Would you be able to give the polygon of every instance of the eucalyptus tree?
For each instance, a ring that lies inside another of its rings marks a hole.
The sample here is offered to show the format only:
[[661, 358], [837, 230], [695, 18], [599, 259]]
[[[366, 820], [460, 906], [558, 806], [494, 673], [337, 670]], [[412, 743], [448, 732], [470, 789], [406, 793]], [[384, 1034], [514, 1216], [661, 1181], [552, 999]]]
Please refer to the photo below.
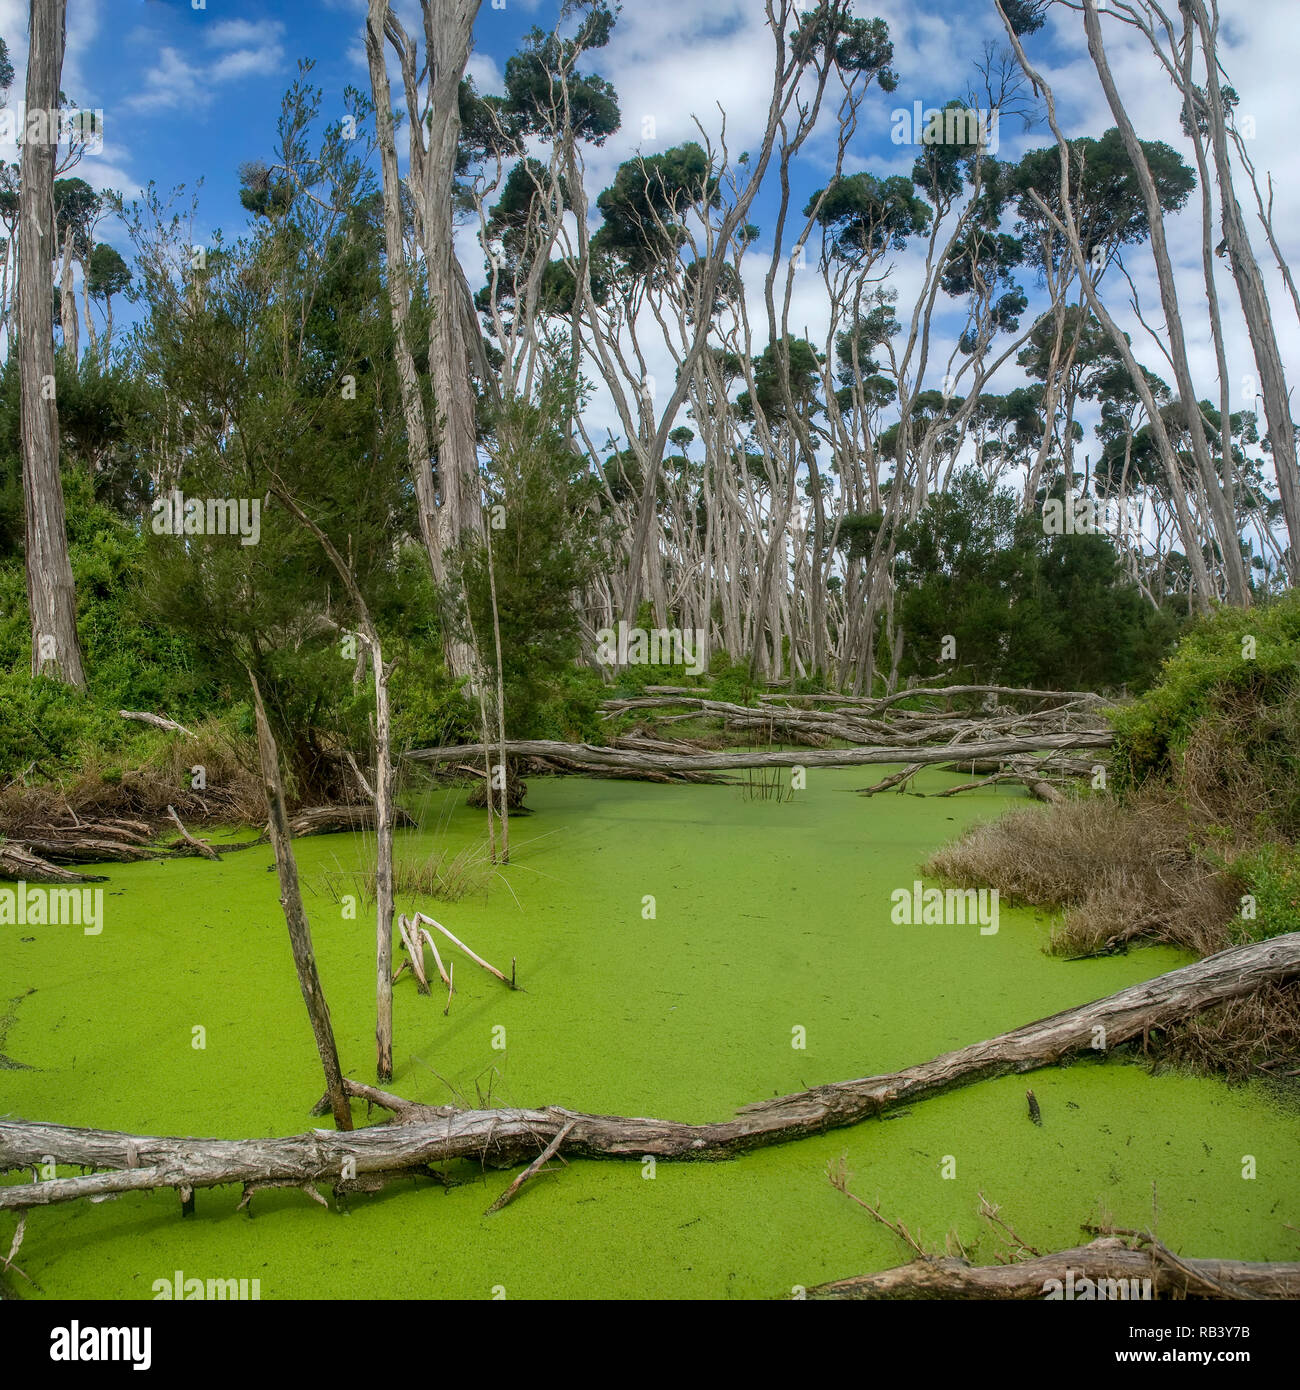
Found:
[[103, 199], [82, 179], [76, 177], [55, 180], [53, 191], [54, 206], [55, 248], [59, 266], [57, 292], [63, 347], [74, 363], [79, 359], [78, 310], [74, 280], [74, 263], [84, 270], [93, 245], [95, 223], [104, 214]]
[[31, 0], [26, 98], [28, 108], [45, 127], [43, 140], [30, 120], [22, 149], [19, 201], [18, 316], [26, 538], [25, 554], [31, 634], [31, 674], [45, 675], [79, 687], [85, 684], [76, 620], [76, 603], [67, 540], [63, 491], [59, 468], [59, 430], [51, 320], [54, 186], [57, 145], [56, 116], [65, 40], [66, 0]]
[[[1024, 4], [1007, 9], [1006, 0], [995, 0], [1017, 59], [1026, 77], [1044, 100], [1048, 122], [1056, 140], [1059, 166], [1059, 200], [1054, 210], [1038, 190], [1030, 190], [1033, 203], [1064, 242], [1092, 313], [1099, 319], [1121, 357], [1146, 410], [1168, 480], [1189, 567], [1194, 602], [1202, 609], [1208, 609], [1214, 588], [1191, 513], [1174, 450], [1141, 367], [1131, 349], [1129, 341], [1104, 304], [1094, 283], [1095, 267], [1083, 242], [1071, 199], [1071, 150], [1057, 117], [1055, 93], [1041, 72], [1030, 63], [1020, 36], [1040, 26], [1025, 23]], [[1126, 136], [1124, 145], [1136, 172], [1140, 164], [1146, 172], [1141, 182], [1152, 225], [1160, 221], [1159, 197], [1139, 146], [1136, 159]], [[1032, 7], [1038, 17], [1045, 6], [1040, 4]]]
[[[102, 361], [107, 364], [111, 353], [114, 324], [112, 298], [128, 291], [132, 283], [132, 275], [129, 267], [119, 252], [111, 245], [102, 242], [95, 244], [85, 268], [85, 292], [88, 300], [103, 303], [104, 329], [99, 342]], [[89, 334], [93, 337], [94, 332], [89, 307], [86, 308], [86, 318]]]
[[[878, 619], [883, 612], [886, 634], [893, 633], [891, 562], [897, 527], [917, 516], [945, 466], [949, 472], [988, 380], [1024, 340], [1019, 321], [1028, 301], [1014, 277], [1024, 255], [1020, 240], [998, 229], [1009, 195], [1003, 168], [989, 151], [988, 129], [980, 127], [973, 101], [954, 100], [930, 115], [910, 177], [879, 180], [864, 174], [835, 180], [814, 199], [821, 231], [823, 272], [831, 292], [833, 331], [857, 324], [874, 281], [890, 277], [893, 253], [915, 244], [924, 254], [920, 285], [907, 317], [899, 322], [892, 301], [875, 300], [870, 313], [888, 312], [866, 344], [850, 335], [850, 352], [868, 346], [873, 355], [859, 364], [859, 380], [887, 379], [896, 397], [897, 422], [867, 449], [894, 472], [880, 525], [872, 529], [860, 620], [851, 614], [846, 630], [855, 631], [855, 645], [840, 654], [841, 678], [853, 675], [856, 684], [873, 679]], [[959, 305], [965, 317], [945, 361], [938, 363], [937, 315]], [[1016, 101], [1016, 82], [988, 67], [988, 110]], [[854, 400], [850, 381], [849, 403], [859, 427], [869, 417], [862, 400]], [[942, 367], [942, 389], [934, 390], [935, 367]]]
[[[1283, 514], [1290, 540], [1288, 567], [1293, 582], [1300, 571], [1300, 472], [1297, 465], [1296, 434], [1283, 361], [1264, 279], [1250, 241], [1236, 189], [1230, 140], [1243, 155], [1243, 142], [1233, 136], [1232, 112], [1240, 97], [1227, 83], [1219, 48], [1220, 16], [1217, 0], [1179, 0], [1177, 21], [1157, 0], [1124, 0], [1113, 7], [1114, 18], [1140, 31], [1183, 99], [1182, 122], [1185, 135], [1192, 141], [1205, 187], [1202, 214], [1202, 261], [1220, 376], [1220, 419], [1231, 419], [1228, 375], [1214, 271], [1209, 164], [1211, 155], [1219, 194], [1220, 248], [1229, 265], [1251, 342], [1274, 455]], [[1081, 5], [1090, 54], [1121, 129], [1127, 126], [1122, 100], [1109, 69], [1102, 30], [1095, 4], [1087, 0]], [[1264, 224], [1300, 313], [1300, 303], [1255, 184], [1255, 192]], [[1181, 371], [1181, 333], [1175, 323], [1169, 328], [1176, 372]], [[1157, 246], [1163, 300], [1168, 311], [1172, 273], [1166, 274]], [[1220, 450], [1224, 462], [1226, 506], [1231, 494], [1230, 448]], [[1179, 391], [1191, 399], [1190, 385], [1179, 376]], [[1254, 184], [1253, 170], [1247, 161], [1247, 175]]]
[[[1188, 406], [1187, 419], [1191, 447], [1200, 480], [1208, 498], [1231, 601], [1242, 606], [1249, 602], [1249, 588], [1235, 537], [1235, 519], [1227, 491], [1213, 469], [1203, 421], [1195, 408], [1198, 398], [1192, 375], [1181, 318], [1181, 307], [1165, 231], [1163, 211], [1153, 173], [1121, 97], [1108, 62], [1098, 15], [1093, 0], [1084, 0], [1084, 21], [1089, 51], [1120, 134], [1123, 147], [1134, 169], [1147, 211], [1151, 249], [1157, 273], [1165, 322], [1164, 332], [1178, 392]], [[1283, 496], [1289, 496], [1296, 480], [1288, 476], [1283, 483]], [[1292, 536], [1300, 540], [1300, 524]]]
[[[479, 0], [420, 0], [424, 47], [408, 32], [387, 0], [369, 0], [366, 40], [381, 166], [389, 305], [396, 339], [410, 466], [420, 509], [421, 531], [432, 572], [441, 583], [447, 579], [445, 555], [454, 546], [484, 535], [477, 446], [475, 378], [485, 390], [493, 385], [467, 281], [455, 253], [453, 232], [462, 129], [461, 92]], [[416, 370], [411, 315], [413, 291], [404, 242], [407, 208], [427, 296], [427, 352], [432, 408], [425, 403]], [[408, 178], [399, 177], [384, 39], [396, 55], [407, 116]], [[449, 647], [449, 661], [462, 675], [468, 672], [471, 654]]]

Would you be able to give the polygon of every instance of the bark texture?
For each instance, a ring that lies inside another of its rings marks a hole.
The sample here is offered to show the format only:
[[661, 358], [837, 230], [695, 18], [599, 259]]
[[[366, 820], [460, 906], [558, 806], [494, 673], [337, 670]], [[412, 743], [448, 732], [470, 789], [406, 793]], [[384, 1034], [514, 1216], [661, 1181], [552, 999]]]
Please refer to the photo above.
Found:
[[59, 425], [55, 398], [52, 311], [55, 236], [53, 194], [60, 78], [64, 51], [66, 0], [31, 0], [26, 96], [29, 134], [33, 133], [32, 113], [46, 113], [46, 140], [28, 138], [22, 145], [21, 168], [18, 310], [21, 422], [26, 530], [26, 573], [31, 624], [31, 672], [81, 687], [86, 685], [77, 631], [74, 585], [68, 551], [63, 491], [59, 468]]

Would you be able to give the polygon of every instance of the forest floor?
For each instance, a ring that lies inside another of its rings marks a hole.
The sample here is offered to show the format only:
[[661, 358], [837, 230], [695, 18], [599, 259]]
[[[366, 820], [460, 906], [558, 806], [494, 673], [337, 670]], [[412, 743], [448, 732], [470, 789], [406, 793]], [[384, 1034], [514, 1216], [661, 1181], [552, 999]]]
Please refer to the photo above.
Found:
[[[588, 1111], [700, 1121], [725, 1118], [746, 1102], [911, 1064], [1159, 974], [1191, 958], [1165, 946], [1076, 963], [1044, 955], [1050, 917], [1001, 904], [998, 928], [893, 925], [890, 894], [920, 878], [918, 864], [964, 828], [1026, 800], [1021, 789], [991, 788], [948, 800], [850, 794], [872, 778], [852, 769], [814, 772], [792, 802], [746, 800], [739, 788], [530, 777], [527, 816], [511, 820], [512, 863], [481, 892], [452, 903], [399, 897], [398, 910], [424, 909], [506, 973], [515, 957], [522, 991], [511, 993], [460, 956], [449, 1017], [442, 992], [419, 997], [409, 971], [395, 988], [395, 1093], [427, 1103], [557, 1104]], [[1023, 1076], [975, 1084], [892, 1117], [720, 1163], [559, 1162], [501, 1213], [483, 1215], [515, 1175], [462, 1165], [450, 1190], [404, 1181], [328, 1214], [296, 1190], [258, 1193], [249, 1220], [234, 1188], [200, 1192], [191, 1220], [167, 1192], [32, 1211], [18, 1262], [48, 1297], [151, 1298], [155, 1279], [258, 1278], [262, 1299], [321, 1297], [783, 1298], [797, 1287], [889, 1267], [910, 1257], [904, 1243], [831, 1187], [826, 1165], [845, 1155], [855, 1191], [940, 1252], [951, 1228], [979, 1263], [997, 1259], [997, 1243], [977, 1212], [983, 1191], [1024, 1241], [1045, 1251], [1078, 1244], [1086, 1221], [1149, 1228], [1181, 1255], [1294, 1260], [1300, 1108], [1278, 1087], [1151, 1072], [1117, 1057], [1034, 1074], [1043, 1125], [1028, 1122]], [[289, 951], [267, 845], [212, 862], [191, 859], [108, 866], [101, 935], [66, 927], [0, 926], [0, 1050], [25, 1069], [0, 1071], [0, 1114], [135, 1132], [236, 1138], [306, 1131], [323, 1086]], [[294, 844], [345, 1075], [373, 1082], [373, 907], [344, 918], [336, 876], [374, 859], [372, 838], [332, 834]], [[399, 861], [480, 843], [484, 819], [452, 788], [407, 801], [424, 828], [396, 834]], [[932, 792], [964, 779], [929, 769], [914, 784]]]

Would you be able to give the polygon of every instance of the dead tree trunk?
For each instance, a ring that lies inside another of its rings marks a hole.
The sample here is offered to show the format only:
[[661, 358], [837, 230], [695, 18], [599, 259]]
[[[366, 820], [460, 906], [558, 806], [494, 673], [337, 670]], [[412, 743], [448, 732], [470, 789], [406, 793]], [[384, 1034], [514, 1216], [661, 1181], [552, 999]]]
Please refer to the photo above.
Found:
[[0, 842], [0, 879], [14, 880], [31, 883], [86, 883], [108, 881], [102, 876], [89, 876], [62, 868], [39, 857], [12, 841]]
[[309, 927], [299, 889], [296, 864], [290, 841], [276, 745], [269, 726], [256, 677], [250, 672], [257, 727], [259, 755], [265, 787], [271, 838], [281, 890], [281, 900], [304, 1002], [309, 1016], [325, 1076], [327, 1091], [338, 1130], [351, 1131], [352, 1121], [328, 1009], [317, 970]]
[[[509, 740], [502, 746], [506, 753], [523, 757], [550, 758], [599, 769], [616, 768], [638, 771], [685, 772], [774, 767], [844, 767], [905, 762], [923, 764], [949, 762], [956, 756], [975, 758], [999, 758], [1011, 754], [1078, 748], [1108, 748], [1114, 740], [1110, 732], [1084, 730], [1066, 733], [1048, 733], [954, 744], [919, 746], [913, 744], [837, 749], [808, 748], [762, 752], [732, 751], [690, 754], [657, 753], [544, 740]], [[499, 747], [480, 743], [408, 751], [407, 758], [427, 763], [472, 761]]]
[[309, 517], [287, 491], [277, 483], [275, 493], [301, 523], [311, 530], [342, 580], [357, 611], [362, 636], [369, 650], [376, 699], [375, 750], [376, 766], [374, 792], [376, 834], [377, 1041], [377, 1078], [381, 1083], [391, 1079], [392, 1071], [393, 788], [389, 683], [393, 663], [385, 664], [379, 634], [354, 574], [323, 530]]
[[1142, 1281], [1150, 1280], [1150, 1297], [1300, 1299], [1300, 1263], [1254, 1263], [1235, 1260], [1162, 1258], [1156, 1250], [1134, 1249], [1118, 1238], [1102, 1237], [1084, 1246], [1005, 1265], [975, 1266], [955, 1257], [921, 1259], [875, 1274], [842, 1279], [807, 1289], [808, 1299], [882, 1300], [897, 1299], [1037, 1300], [1070, 1297], [1110, 1301], [1143, 1298]]
[[53, 183], [58, 133], [59, 84], [65, 43], [66, 0], [31, 0], [26, 99], [28, 117], [21, 161], [18, 310], [22, 453], [26, 524], [26, 574], [31, 625], [31, 671], [79, 687], [86, 685], [76, 625], [75, 591], [68, 551], [64, 502], [59, 465], [59, 439], [52, 326], [52, 266], [55, 243]]
[[404, 249], [401, 186], [396, 150], [390, 86], [386, 67], [384, 41], [389, 15], [389, 0], [370, 0], [366, 32], [366, 47], [375, 107], [376, 130], [381, 162], [388, 296], [394, 331], [394, 351], [406, 427], [409, 465], [416, 493], [420, 530], [436, 585], [446, 582], [445, 562], [437, 530], [437, 506], [425, 409], [409, 336], [410, 289]]
[[367, 1086], [346, 1082], [347, 1092], [394, 1111], [396, 1122], [345, 1135], [323, 1130], [282, 1138], [227, 1140], [152, 1137], [0, 1119], [0, 1171], [56, 1163], [117, 1171], [0, 1187], [0, 1210], [21, 1210], [99, 1195], [171, 1187], [194, 1189], [234, 1183], [339, 1184], [339, 1174], [407, 1174], [414, 1167], [462, 1159], [502, 1168], [530, 1163], [564, 1130], [566, 1135], [555, 1151], [565, 1156], [673, 1160], [717, 1159], [859, 1123], [894, 1107], [980, 1080], [1055, 1065], [1068, 1055], [1093, 1050], [1100, 1037], [1108, 1050], [1261, 987], [1300, 976], [1300, 932], [1229, 950], [1092, 1002], [898, 1072], [831, 1084], [747, 1106], [732, 1120], [702, 1124], [587, 1114], [559, 1108], [470, 1110], [414, 1104]]

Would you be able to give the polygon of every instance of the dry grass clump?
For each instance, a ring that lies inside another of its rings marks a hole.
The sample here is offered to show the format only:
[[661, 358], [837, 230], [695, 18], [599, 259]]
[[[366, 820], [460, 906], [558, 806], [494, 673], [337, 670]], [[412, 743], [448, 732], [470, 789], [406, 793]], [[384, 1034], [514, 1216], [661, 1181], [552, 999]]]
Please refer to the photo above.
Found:
[[1266, 985], [1249, 995], [1198, 1013], [1153, 1037], [1147, 1052], [1158, 1064], [1226, 1074], [1231, 1080], [1244, 1080], [1257, 1072], [1290, 1079], [1300, 1075], [1300, 981]]
[[972, 829], [932, 857], [925, 870], [950, 884], [996, 888], [1005, 900], [1065, 911], [1048, 947], [1053, 953], [1075, 956], [1111, 952], [1142, 936], [1206, 955], [1233, 945], [1231, 930], [1243, 889], [1236, 876], [1195, 853], [1197, 837], [1184, 810], [1164, 794], [1151, 792], [1121, 803], [1109, 797], [1072, 800], [1045, 810], [1024, 809]]
[[1223, 692], [1216, 701], [1214, 709], [1192, 727], [1181, 750], [1174, 755], [1173, 781], [1186, 803], [1189, 815], [1203, 821], [1232, 827], [1246, 835], [1300, 837], [1300, 698], [1267, 704], [1240, 692]]
[[[424, 860], [393, 859], [394, 896], [430, 898], [446, 902], [457, 902], [469, 896], [485, 892], [497, 871], [491, 862], [486, 845], [470, 845], [453, 854], [450, 850], [437, 851]], [[377, 891], [374, 867], [351, 870], [326, 871], [322, 877], [322, 891], [337, 904], [347, 892], [359, 892], [366, 902], [375, 903]]]
[[[139, 765], [125, 769], [99, 755], [88, 756], [77, 773], [66, 782], [12, 783], [0, 790], [0, 834], [11, 836], [36, 826], [119, 817], [164, 821], [170, 804], [187, 823], [260, 824], [265, 818], [265, 801], [257, 773], [258, 761], [255, 741], [214, 719], [197, 726], [194, 738], [168, 734], [151, 735], [134, 760]], [[192, 787], [193, 767], [203, 767], [205, 787]]]

